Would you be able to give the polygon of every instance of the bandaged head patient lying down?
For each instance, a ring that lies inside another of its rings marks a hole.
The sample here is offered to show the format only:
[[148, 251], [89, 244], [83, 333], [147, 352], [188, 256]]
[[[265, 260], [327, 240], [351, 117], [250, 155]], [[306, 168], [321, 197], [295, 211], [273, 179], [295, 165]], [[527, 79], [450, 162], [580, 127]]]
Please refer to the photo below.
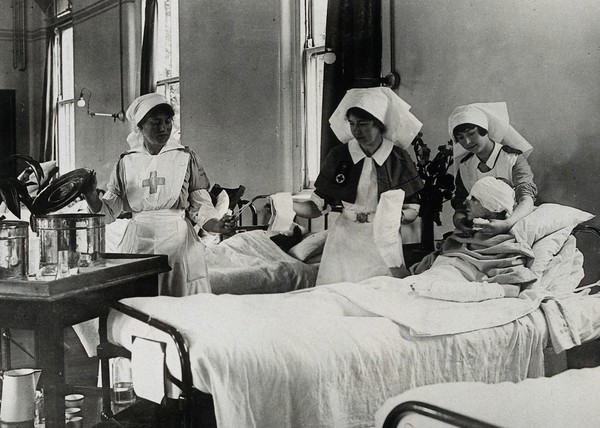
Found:
[[515, 203], [515, 193], [511, 186], [501, 179], [488, 176], [476, 181], [466, 201], [467, 220], [473, 223], [474, 234], [468, 235], [457, 230], [445, 239], [440, 250], [429, 255], [418, 264], [412, 267], [411, 271], [415, 274], [413, 288], [420, 294], [445, 300], [464, 301], [477, 301], [505, 297], [517, 297], [523, 287], [536, 281], [537, 277], [526, 265], [528, 260], [533, 257], [533, 252], [529, 244], [517, 242], [512, 234], [503, 234], [491, 236], [478, 231], [478, 227], [492, 219], [504, 219], [512, 214]]

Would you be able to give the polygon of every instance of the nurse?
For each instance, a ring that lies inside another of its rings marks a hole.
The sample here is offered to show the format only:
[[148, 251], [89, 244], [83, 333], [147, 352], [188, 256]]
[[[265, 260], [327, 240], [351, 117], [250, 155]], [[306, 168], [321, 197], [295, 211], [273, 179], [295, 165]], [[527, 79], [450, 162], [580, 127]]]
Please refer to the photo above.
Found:
[[488, 176], [505, 179], [515, 190], [517, 204], [512, 214], [505, 219], [493, 219], [479, 230], [482, 234], [495, 235], [508, 232], [517, 221], [533, 211], [535, 199], [538, 191], [531, 168], [526, 158], [534, 148], [510, 125], [506, 102], [478, 103], [457, 107], [448, 118], [448, 130], [451, 138], [455, 141], [454, 152], [455, 163], [458, 167], [456, 178], [456, 190], [452, 205], [455, 210], [453, 221], [455, 227], [464, 233], [473, 234], [472, 224], [465, 209], [465, 201], [474, 184], [481, 178]]
[[400, 223], [410, 223], [416, 219], [419, 209], [419, 191], [424, 187], [412, 160], [406, 150], [423, 125], [409, 112], [410, 106], [387, 87], [353, 89], [349, 90], [329, 120], [332, 129], [342, 144], [332, 149], [327, 156], [315, 183], [315, 189], [308, 201], [294, 203], [294, 208], [298, 215], [309, 218], [317, 217], [333, 206], [341, 205], [343, 209], [328, 233], [317, 279], [317, 285], [348, 281], [353, 282], [376, 276], [404, 276], [408, 273], [404, 265], [400, 232]]
[[174, 110], [165, 97], [159, 94], [152, 93], [141, 96], [134, 100], [125, 113], [133, 128], [127, 139], [131, 149], [122, 153], [113, 170], [104, 196], [100, 198], [97, 193], [95, 178], [84, 194], [91, 212], [105, 214], [107, 224], [113, 221], [123, 212], [132, 212], [132, 216], [117, 250], [122, 253], [167, 254], [172, 271], [159, 275], [159, 291], [161, 295], [182, 296], [211, 291], [204, 255], [204, 247], [193, 227], [190, 219], [208, 231], [230, 235], [234, 233], [235, 223], [230, 216], [218, 217], [208, 192], [210, 184], [199, 157], [193, 150], [180, 144], [172, 135]]

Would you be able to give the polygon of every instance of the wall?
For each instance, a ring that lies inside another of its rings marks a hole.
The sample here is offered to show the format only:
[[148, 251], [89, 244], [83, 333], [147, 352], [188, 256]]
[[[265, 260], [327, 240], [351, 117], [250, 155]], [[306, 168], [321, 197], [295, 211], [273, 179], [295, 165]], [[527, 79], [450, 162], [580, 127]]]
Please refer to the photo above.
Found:
[[[121, 110], [121, 101], [119, 13], [118, 0], [82, 0], [74, 3], [73, 15], [75, 92], [76, 99], [84, 87], [92, 92], [89, 107], [91, 112], [116, 113]], [[87, 109], [75, 107], [75, 164], [77, 168], [84, 167], [96, 170], [99, 187], [105, 188], [110, 172], [120, 153], [128, 149], [126, 137], [130, 129], [128, 122], [116, 121], [109, 117], [87, 115]], [[124, 63], [125, 76], [135, 76], [134, 64], [129, 59], [129, 28], [140, 24], [135, 21], [135, 2], [123, 0], [123, 31]], [[134, 98], [131, 94], [133, 85], [128, 78], [124, 78], [124, 110]]]
[[513, 126], [535, 147], [530, 159], [540, 191], [540, 200], [563, 203], [595, 213], [600, 213], [600, 200], [594, 196], [593, 184], [599, 181], [600, 154], [597, 149], [600, 138], [600, 122], [598, 118], [600, 103], [600, 86], [598, 80], [600, 69], [600, 11], [596, 0], [502, 0], [406, 0], [395, 2], [396, 49], [395, 60], [403, 82], [397, 93], [413, 106], [412, 112], [424, 122], [424, 139], [432, 149], [448, 140], [447, 117], [456, 106], [473, 102], [507, 101]]
[[280, 78], [282, 48], [280, 44], [282, 7], [279, 0], [258, 1], [239, 0], [223, 2], [204, 1], [180, 2], [180, 41], [182, 124], [182, 141], [196, 149], [202, 158], [209, 177], [227, 188], [243, 184], [247, 187], [247, 195], [291, 190], [291, 143], [286, 133], [286, 125], [281, 118], [284, 107], [290, 107], [291, 102], [281, 105], [282, 94], [290, 90], [290, 81], [282, 82]]
[[[241, 0], [225, 2], [199, 1], [180, 1], [180, 54], [182, 143], [199, 152], [212, 182], [231, 187], [244, 183], [250, 196], [291, 189], [294, 173], [290, 170], [293, 154], [291, 125], [280, 118], [291, 117], [289, 95], [292, 89], [289, 59], [280, 44], [283, 14], [287, 13], [278, 0], [260, 1]], [[75, 71], [76, 95], [85, 86], [93, 92], [91, 110], [111, 113], [119, 110], [118, 4], [116, 0], [83, 0], [74, 3]], [[127, 148], [125, 141], [130, 126], [105, 118], [88, 116], [84, 109], [75, 109], [76, 166], [93, 168], [97, 171], [100, 186], [105, 186], [112, 166], [120, 152]], [[139, 1], [125, 0], [124, 27], [126, 38], [136, 37], [132, 45], [140, 46]], [[125, 108], [131, 102], [137, 88], [139, 51], [125, 49], [126, 76], [133, 76], [126, 83]], [[282, 70], [288, 70], [288, 80], [281, 82]]]
[[12, 89], [16, 91], [17, 118], [16, 122], [17, 153], [29, 154], [37, 158], [37, 153], [29, 142], [38, 141], [40, 137], [39, 116], [41, 112], [41, 100], [40, 96], [42, 84], [44, 53], [45, 39], [43, 29], [43, 14], [34, 2], [30, 0], [25, 2], [26, 12], [26, 45], [27, 57], [25, 70], [13, 69], [13, 15], [12, 2], [5, 1], [0, 3], [0, 89]]

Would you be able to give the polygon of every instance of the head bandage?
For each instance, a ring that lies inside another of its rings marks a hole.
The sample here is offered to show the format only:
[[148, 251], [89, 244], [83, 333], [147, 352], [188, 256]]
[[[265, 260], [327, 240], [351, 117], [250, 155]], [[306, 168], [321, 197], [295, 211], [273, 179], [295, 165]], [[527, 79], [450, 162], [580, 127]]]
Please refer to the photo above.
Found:
[[[517, 132], [510, 124], [507, 106], [505, 102], [497, 102], [493, 103], [477, 103], [456, 107], [448, 119], [448, 130], [450, 138], [455, 141], [453, 132], [455, 127], [462, 124], [469, 123], [479, 126], [487, 130], [490, 139], [495, 142], [506, 145], [519, 150], [527, 157], [532, 152], [533, 148], [526, 139]], [[469, 153], [459, 144], [454, 144], [454, 152], [455, 166], [458, 165], [459, 161]]]
[[482, 206], [490, 211], [497, 213], [504, 211], [506, 211], [509, 216], [512, 214], [515, 203], [515, 193], [513, 188], [505, 182], [492, 176], [488, 176], [480, 179], [474, 184], [469, 194], [468, 199], [475, 198], [480, 202]]
[[396, 145], [406, 149], [412, 142], [422, 127], [422, 123], [408, 110], [412, 107], [389, 88], [385, 87], [375, 87], [371, 88], [349, 89], [329, 120], [331, 128], [337, 137], [342, 143], [346, 143], [354, 138], [351, 132], [346, 116], [348, 109], [358, 107], [370, 113], [385, 125], [386, 131], [382, 136], [391, 141]]

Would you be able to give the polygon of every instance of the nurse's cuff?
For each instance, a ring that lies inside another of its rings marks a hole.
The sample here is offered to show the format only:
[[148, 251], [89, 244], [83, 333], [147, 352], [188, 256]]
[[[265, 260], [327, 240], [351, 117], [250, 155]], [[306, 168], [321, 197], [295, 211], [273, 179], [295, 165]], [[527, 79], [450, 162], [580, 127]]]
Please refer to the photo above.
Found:
[[189, 196], [190, 203], [189, 212], [193, 221], [201, 227], [209, 220], [214, 218], [218, 220], [220, 217], [217, 210], [213, 204], [210, 195], [206, 189], [197, 189], [199, 190], [192, 191]]

